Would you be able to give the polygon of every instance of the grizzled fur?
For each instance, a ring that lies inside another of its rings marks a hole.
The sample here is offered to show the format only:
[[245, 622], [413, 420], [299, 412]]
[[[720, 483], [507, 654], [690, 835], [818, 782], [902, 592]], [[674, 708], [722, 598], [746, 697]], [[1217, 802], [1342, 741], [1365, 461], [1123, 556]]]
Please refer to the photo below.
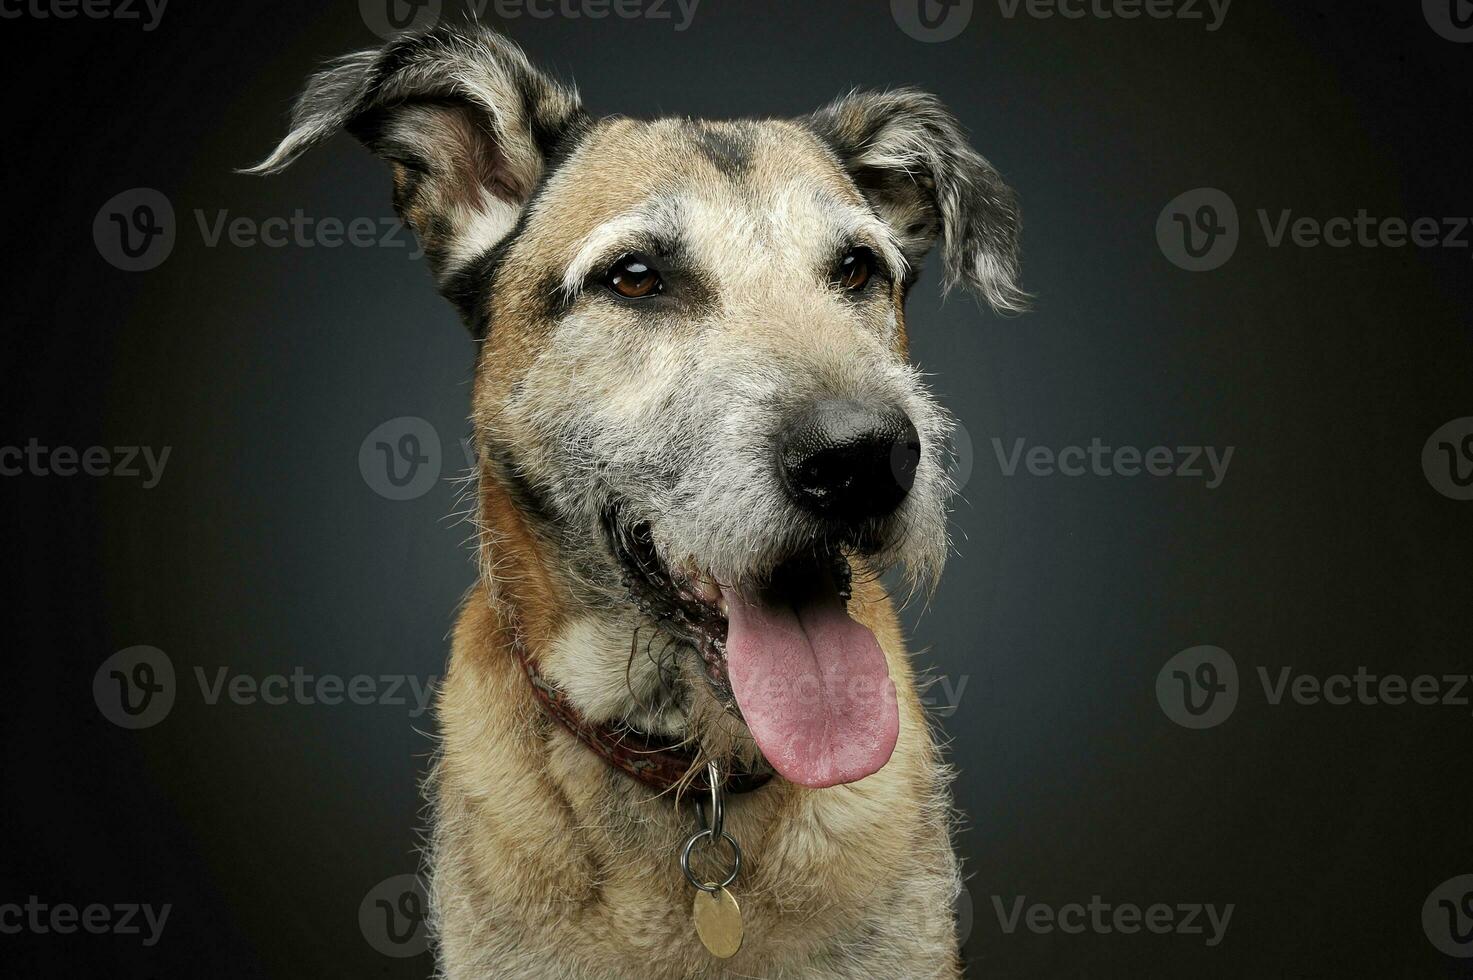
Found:
[[[485, 30], [443, 28], [343, 58], [307, 83], [286, 138], [255, 172], [274, 173], [340, 129], [354, 134], [391, 166], [395, 207], [425, 243], [439, 287], [482, 341], [472, 413], [480, 460], [474, 492], [483, 573], [463, 612], [440, 709], [443, 749], [430, 789], [435, 807], [431, 896], [442, 970], [447, 977], [954, 977], [958, 970], [951, 907], [959, 884], [949, 844], [945, 786], [890, 603], [873, 579], [883, 568], [902, 564], [918, 583], [934, 583], [947, 553], [945, 445], [952, 424], [907, 361], [904, 297], [928, 248], [940, 241], [948, 283], [967, 284], [1002, 312], [1021, 310], [1014, 197], [937, 100], [921, 92], [854, 93], [803, 119], [726, 122], [588, 117], [574, 92], [534, 70], [514, 44]], [[671, 636], [658, 637], [629, 599], [604, 529], [611, 513], [626, 527], [647, 522], [658, 554], [671, 567], [690, 563], [723, 583], [754, 583], [827, 531], [785, 495], [773, 462], [773, 444], [802, 407], [822, 398], [895, 405], [913, 420], [923, 448], [913, 488], [899, 509], [841, 541], [859, 564], [851, 614], [877, 634], [901, 698], [902, 736], [888, 767], [857, 784], [816, 791], [781, 783], [733, 802], [729, 819], [749, 852], [741, 893], [751, 939], [735, 960], [710, 961], [688, 935], [689, 890], [671, 860], [690, 815], [607, 770], [536, 712], [509, 649], [530, 650], [586, 716], [684, 736], [711, 759], [752, 760], [752, 739], [703, 684], [698, 659]], [[633, 251], [656, 257], [668, 288], [651, 301], [624, 302], [600, 285], [606, 269]], [[846, 294], [829, 282], [837, 259], [857, 244], [877, 256], [877, 276], [862, 293]]]

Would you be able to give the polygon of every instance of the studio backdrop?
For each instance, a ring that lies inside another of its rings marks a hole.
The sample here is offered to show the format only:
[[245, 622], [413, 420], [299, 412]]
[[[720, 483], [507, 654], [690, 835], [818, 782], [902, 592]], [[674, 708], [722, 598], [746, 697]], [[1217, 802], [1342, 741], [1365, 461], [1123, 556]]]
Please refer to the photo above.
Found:
[[[939, 588], [902, 611], [914, 659], [951, 768], [965, 886], [957, 918], [969, 977], [1473, 977], [1473, 835], [1469, 824], [1473, 581], [1473, 179], [1467, 94], [1473, 35], [1467, 4], [1159, 0], [760, 2], [749, 0], [478, 2], [472, 12], [580, 90], [590, 112], [723, 118], [800, 116], [852, 89], [914, 85], [939, 95], [1020, 197], [1026, 315], [1000, 318], [961, 290], [944, 298], [934, 255], [906, 305], [912, 356], [957, 421], [950, 556]], [[280, 140], [301, 82], [327, 59], [464, 12], [447, 3], [5, 2], [0, 33], [7, 98], [4, 481], [9, 569], [0, 862], [0, 972], [12, 977], [425, 977], [432, 973], [416, 879], [426, 820], [419, 784], [437, 743], [433, 703], [458, 605], [477, 575], [461, 480], [471, 466], [470, 387], [477, 346], [435, 290], [416, 237], [393, 217], [387, 171], [348, 136], [335, 137], [279, 178], [240, 175]]]

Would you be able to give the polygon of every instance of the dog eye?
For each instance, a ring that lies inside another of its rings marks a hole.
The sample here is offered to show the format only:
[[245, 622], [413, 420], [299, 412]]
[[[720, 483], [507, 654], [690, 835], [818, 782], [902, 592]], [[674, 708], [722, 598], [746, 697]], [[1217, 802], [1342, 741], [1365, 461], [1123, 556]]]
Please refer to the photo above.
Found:
[[847, 290], [856, 291], [863, 289], [873, 275], [875, 264], [875, 256], [869, 249], [861, 246], [853, 248], [843, 256], [834, 274], [834, 283]]
[[648, 297], [663, 291], [663, 282], [659, 275], [641, 255], [630, 255], [622, 258], [611, 267], [606, 276], [606, 285], [620, 296], [633, 299]]

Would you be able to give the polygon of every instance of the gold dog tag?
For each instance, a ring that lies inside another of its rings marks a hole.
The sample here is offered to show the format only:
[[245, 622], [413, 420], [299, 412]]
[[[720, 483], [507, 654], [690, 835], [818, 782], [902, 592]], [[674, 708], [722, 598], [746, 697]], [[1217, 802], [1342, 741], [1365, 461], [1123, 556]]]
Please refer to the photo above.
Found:
[[[713, 956], [724, 959], [736, 955], [743, 941], [743, 926], [740, 908], [734, 897], [723, 886], [714, 893], [698, 889], [694, 900], [692, 915], [697, 933], [703, 944]], [[707, 882], [707, 888], [717, 888], [714, 882]]]

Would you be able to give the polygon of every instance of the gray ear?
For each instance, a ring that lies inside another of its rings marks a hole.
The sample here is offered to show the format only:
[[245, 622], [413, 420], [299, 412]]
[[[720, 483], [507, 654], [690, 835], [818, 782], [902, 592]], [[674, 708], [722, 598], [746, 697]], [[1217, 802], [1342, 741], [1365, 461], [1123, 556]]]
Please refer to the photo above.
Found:
[[1029, 297], [1019, 286], [1019, 213], [1015, 195], [994, 168], [970, 146], [956, 119], [933, 95], [913, 89], [850, 93], [804, 120], [830, 146], [881, 216], [892, 226], [911, 265], [916, 268], [939, 236], [942, 241], [947, 288], [959, 283], [972, 287], [1000, 314], [1025, 311]]
[[267, 158], [246, 173], [274, 174], [338, 131], [345, 128], [391, 166], [396, 211], [418, 234], [441, 288], [473, 321], [472, 301], [455, 275], [488, 252], [513, 229], [557, 148], [588, 122], [577, 95], [534, 69], [516, 44], [486, 29], [441, 27], [426, 33], [398, 38], [381, 49], [348, 54], [309, 80], [293, 111], [290, 132]]

